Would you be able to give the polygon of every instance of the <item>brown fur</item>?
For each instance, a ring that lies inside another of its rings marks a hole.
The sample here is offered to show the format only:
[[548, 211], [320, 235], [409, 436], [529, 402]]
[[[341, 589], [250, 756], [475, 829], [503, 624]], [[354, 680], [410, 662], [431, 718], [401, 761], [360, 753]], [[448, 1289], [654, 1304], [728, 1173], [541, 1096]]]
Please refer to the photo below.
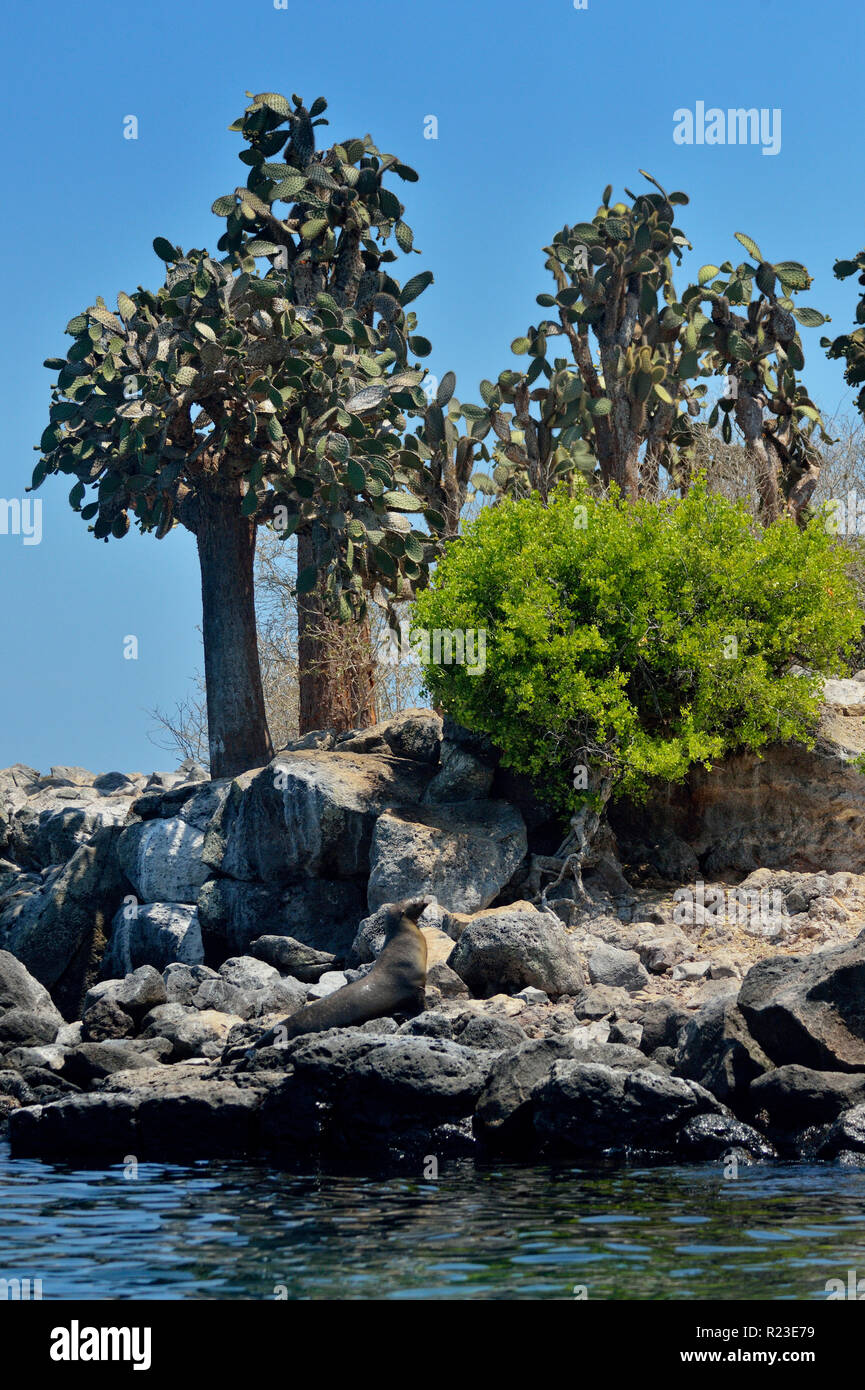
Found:
[[273, 1028], [255, 1044], [255, 1049], [276, 1045], [300, 1035], [360, 1024], [372, 1019], [400, 1013], [412, 1016], [424, 1008], [427, 965], [427, 943], [416, 922], [426, 904], [426, 900], [398, 902], [390, 907], [384, 945], [371, 970], [360, 980], [347, 984], [326, 997], [308, 1004]]

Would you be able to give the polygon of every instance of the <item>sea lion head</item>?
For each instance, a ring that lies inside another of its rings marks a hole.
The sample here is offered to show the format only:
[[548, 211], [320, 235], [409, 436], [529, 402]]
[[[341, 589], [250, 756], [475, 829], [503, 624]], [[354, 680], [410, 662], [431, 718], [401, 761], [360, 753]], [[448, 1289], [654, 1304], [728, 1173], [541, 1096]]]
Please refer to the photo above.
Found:
[[405, 900], [395, 904], [394, 909], [402, 916], [406, 917], [411, 921], [416, 924], [420, 916], [427, 907], [437, 900], [429, 895], [417, 899]]
[[415, 926], [425, 907], [436, 899], [429, 897], [414, 899], [408, 899], [386, 905], [387, 916], [384, 937], [385, 944], [392, 940], [401, 930], [406, 919]]

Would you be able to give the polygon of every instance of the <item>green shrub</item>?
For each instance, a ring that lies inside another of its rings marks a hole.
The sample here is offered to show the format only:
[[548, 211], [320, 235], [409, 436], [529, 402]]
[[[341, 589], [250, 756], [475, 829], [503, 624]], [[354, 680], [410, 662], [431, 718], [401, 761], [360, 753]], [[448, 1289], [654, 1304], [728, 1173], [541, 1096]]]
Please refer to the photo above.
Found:
[[[446, 550], [430, 586], [415, 606], [412, 641], [417, 645], [418, 630], [486, 630], [486, 667], [472, 675], [467, 664], [425, 664], [425, 683], [435, 703], [467, 727], [492, 735], [507, 765], [534, 777], [561, 811], [573, 814], [609, 778], [613, 795], [644, 796], [653, 780], [680, 781], [694, 762], [710, 766], [730, 749], [759, 747], [773, 740], [812, 741], [821, 675], [840, 673], [864, 623], [846, 568], [846, 555], [817, 518], [802, 530], [786, 518], [762, 530], [739, 504], [709, 493], [701, 480], [685, 498], [658, 503], [557, 495], [547, 507], [536, 497], [487, 507]], [[574, 788], [576, 765], [588, 769], [588, 788]], [[814, 675], [792, 674], [793, 665], [810, 668]]]

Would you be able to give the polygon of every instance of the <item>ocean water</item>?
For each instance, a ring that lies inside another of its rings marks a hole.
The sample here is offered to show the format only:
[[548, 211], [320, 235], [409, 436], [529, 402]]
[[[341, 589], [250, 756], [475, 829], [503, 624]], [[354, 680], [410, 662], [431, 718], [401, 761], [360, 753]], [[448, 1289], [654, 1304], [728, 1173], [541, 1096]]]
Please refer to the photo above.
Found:
[[455, 1299], [744, 1299], [827, 1299], [826, 1281], [857, 1269], [865, 1278], [865, 1171], [835, 1166], [770, 1165], [740, 1168], [737, 1177], [725, 1177], [721, 1165], [590, 1170], [564, 1165], [477, 1165], [467, 1158], [443, 1163], [436, 1179], [405, 1173], [289, 1171], [261, 1162], [220, 1161], [181, 1165], [142, 1163], [133, 1177], [122, 1168], [94, 1169], [11, 1159], [7, 1145], [0, 1144], [0, 1278], [41, 1278], [43, 1299]]

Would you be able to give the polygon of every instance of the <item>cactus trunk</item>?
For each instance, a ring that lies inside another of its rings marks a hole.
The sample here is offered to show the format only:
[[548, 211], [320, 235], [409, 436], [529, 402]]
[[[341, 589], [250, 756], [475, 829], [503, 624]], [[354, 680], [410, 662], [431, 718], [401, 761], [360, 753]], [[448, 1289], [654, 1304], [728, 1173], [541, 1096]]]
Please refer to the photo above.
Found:
[[[321, 589], [318, 585], [313, 591], [298, 596], [299, 728], [301, 734], [320, 729], [331, 729], [337, 732], [369, 727], [376, 722], [375, 662], [368, 620], [359, 624], [341, 623], [328, 617]], [[298, 571], [320, 565], [314, 538], [307, 527], [298, 532]]]
[[235, 776], [252, 768], [266, 765], [274, 755], [266, 718], [258, 653], [254, 593], [255, 523], [240, 513], [240, 488], [235, 492], [202, 491], [199, 498], [196, 531], [202, 583], [203, 631], [211, 776], [216, 777]]

